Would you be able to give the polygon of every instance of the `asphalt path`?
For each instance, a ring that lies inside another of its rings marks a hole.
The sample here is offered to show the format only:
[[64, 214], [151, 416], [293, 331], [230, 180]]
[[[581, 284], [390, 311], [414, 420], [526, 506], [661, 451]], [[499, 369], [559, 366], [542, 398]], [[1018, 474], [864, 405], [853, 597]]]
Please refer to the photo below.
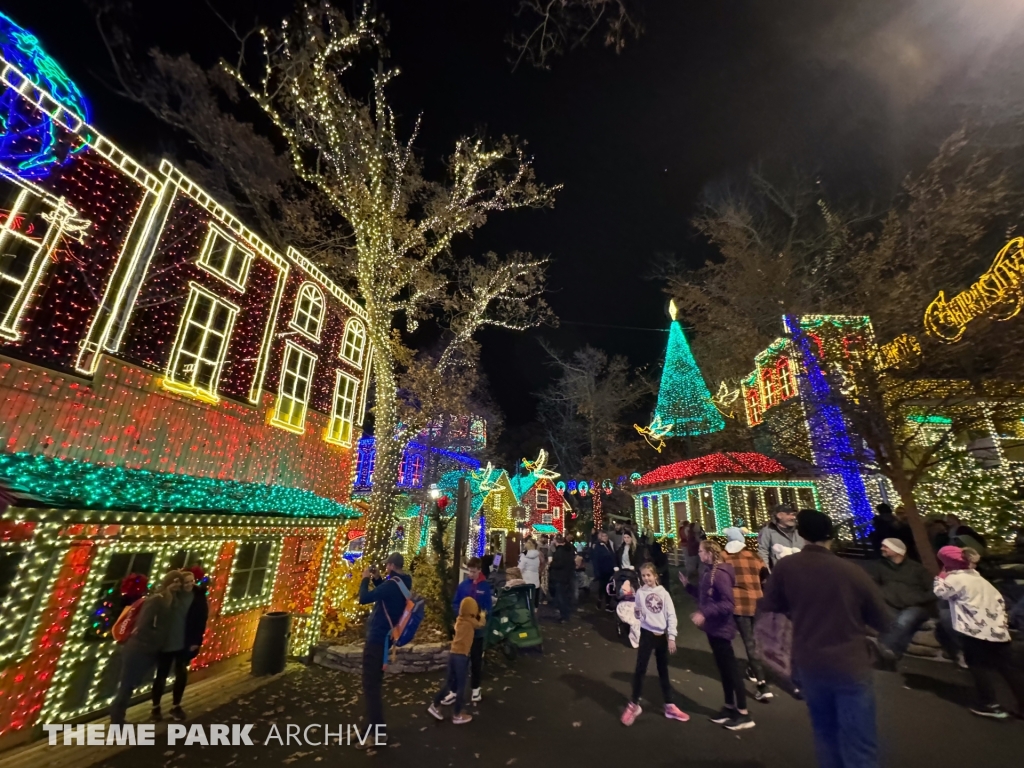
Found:
[[[425, 712], [431, 696], [441, 683], [442, 673], [389, 676], [384, 687], [390, 746], [365, 753], [348, 746], [267, 742], [274, 725], [284, 741], [289, 726], [358, 724], [363, 713], [359, 678], [317, 666], [303, 669], [190, 722], [252, 725], [253, 746], [164, 745], [130, 749], [101, 764], [113, 768], [284, 765], [300, 768], [328, 765], [358, 765], [370, 760], [402, 768], [577, 766], [647, 768], [685, 765], [694, 768], [810, 768], [816, 765], [806, 705], [777, 689], [772, 703], [749, 702], [757, 727], [734, 734], [707, 721], [722, 706], [722, 693], [706, 637], [687, 620], [692, 604], [687, 596], [676, 596], [681, 625], [678, 652], [671, 658], [671, 675], [678, 705], [692, 717], [687, 724], [668, 720], [661, 714], [661, 698], [652, 660], [644, 691], [644, 712], [630, 729], [618, 722], [630, 688], [636, 652], [616, 638], [615, 616], [585, 605], [566, 626], [545, 618], [543, 654], [522, 655], [510, 664], [494, 651], [487, 655], [482, 702], [467, 709], [475, 719], [465, 726], [436, 721]], [[993, 722], [967, 712], [973, 691], [970, 674], [952, 664], [920, 659], [905, 659], [899, 672], [875, 672], [882, 764], [891, 768], [985, 766], [989, 768], [1024, 765], [1024, 721]], [[322, 730], [310, 729], [310, 741], [322, 741]]]

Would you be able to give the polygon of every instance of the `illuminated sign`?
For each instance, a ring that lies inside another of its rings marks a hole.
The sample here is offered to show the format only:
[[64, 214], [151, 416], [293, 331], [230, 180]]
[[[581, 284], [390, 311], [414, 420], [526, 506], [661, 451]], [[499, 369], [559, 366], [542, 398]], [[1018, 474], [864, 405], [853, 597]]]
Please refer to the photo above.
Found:
[[969, 288], [947, 301], [942, 290], [925, 311], [924, 324], [928, 332], [945, 342], [952, 343], [961, 339], [969, 322], [983, 316], [988, 316], [1001, 322], [1010, 319], [1019, 313], [1024, 302], [1024, 238], [1018, 237], [1008, 242], [997, 255], [990, 268]]
[[877, 370], [882, 371], [893, 369], [899, 369], [916, 367], [921, 355], [921, 347], [916, 337], [908, 334], [901, 334], [889, 342], [879, 346], [876, 361]]

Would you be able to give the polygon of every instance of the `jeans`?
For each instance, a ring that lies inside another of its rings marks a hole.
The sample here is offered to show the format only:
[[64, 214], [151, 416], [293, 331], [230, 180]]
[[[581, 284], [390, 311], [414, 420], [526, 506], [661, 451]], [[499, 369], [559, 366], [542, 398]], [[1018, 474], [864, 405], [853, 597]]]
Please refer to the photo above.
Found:
[[476, 689], [480, 688], [481, 675], [483, 654], [484, 650], [484, 635], [475, 635], [471, 648], [470, 659], [471, 680], [472, 688]]
[[159, 706], [165, 689], [167, 677], [173, 665], [174, 672], [173, 695], [173, 702], [174, 706], [180, 705], [187, 684], [190, 659], [190, 655], [187, 650], [172, 652], [161, 652], [158, 659], [155, 679], [153, 683], [152, 696], [152, 702], [155, 707]]
[[454, 692], [456, 697], [453, 710], [455, 714], [461, 713], [463, 704], [467, 675], [470, 665], [470, 655], [449, 653], [446, 681], [434, 698], [433, 702], [436, 707], [450, 692]]
[[110, 716], [112, 724], [124, 724], [126, 711], [135, 689], [141, 685], [146, 676], [153, 668], [157, 662], [158, 653], [137, 649], [127, 645], [124, 649], [122, 655], [122, 666], [118, 690], [110, 705]]
[[988, 707], [998, 704], [996, 689], [997, 680], [1000, 676], [1006, 681], [1017, 699], [1018, 708], [1024, 707], [1024, 673], [1015, 665], [1011, 646], [1011, 642], [992, 642], [960, 634], [959, 637], [968, 667], [974, 678], [981, 707]]
[[872, 681], [840, 681], [818, 677], [803, 671], [800, 676], [802, 692], [807, 703], [813, 729], [819, 768], [879, 768], [878, 754], [875, 699]]
[[936, 638], [947, 655], [955, 661], [959, 653], [963, 651], [960, 641], [961, 635], [953, 630], [951, 612], [948, 602], [939, 600], [939, 619], [935, 630]]
[[766, 678], [763, 664], [757, 651], [753, 627], [754, 617], [734, 615], [734, 619], [746, 651], [748, 666], [759, 685], [765, 682]]
[[716, 665], [719, 671], [723, 688], [725, 706], [745, 711], [747, 705], [745, 688], [731, 640], [709, 636], [708, 638]]
[[927, 621], [929, 614], [928, 610], [921, 606], [912, 606], [899, 610], [890, 628], [880, 635], [879, 642], [883, 647], [892, 651], [898, 659], [902, 657], [918, 629]]
[[644, 681], [652, 650], [655, 656], [658, 674], [665, 705], [672, 703], [673, 695], [668, 669], [668, 638], [666, 634], [657, 635], [641, 627], [637, 658], [632, 687], [632, 703], [639, 703]]
[[559, 616], [562, 621], [568, 620], [571, 614], [572, 586], [570, 582], [560, 581], [553, 581], [549, 583], [552, 599], [559, 613]]
[[362, 661], [362, 682], [367, 714], [367, 721], [369, 725], [384, 725], [382, 693], [382, 687], [384, 675], [383, 665], [384, 657], [384, 645], [365, 643]]

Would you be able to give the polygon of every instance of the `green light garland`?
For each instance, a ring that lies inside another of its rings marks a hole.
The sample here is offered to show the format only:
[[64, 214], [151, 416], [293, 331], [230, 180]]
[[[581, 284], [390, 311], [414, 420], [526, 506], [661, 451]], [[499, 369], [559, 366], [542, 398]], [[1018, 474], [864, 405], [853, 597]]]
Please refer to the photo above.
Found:
[[656, 408], [654, 414], [663, 426], [673, 426], [669, 436], [677, 437], [707, 434], [725, 429], [724, 419], [712, 402], [710, 393], [691, 351], [679, 322], [673, 320], [670, 329], [669, 338]]
[[160, 512], [188, 512], [203, 511], [242, 514], [268, 514], [303, 517], [352, 518], [360, 515], [352, 508], [308, 491], [281, 486], [223, 480], [119, 467], [106, 467], [84, 462], [52, 458], [24, 453], [0, 454], [0, 476], [12, 489], [43, 498], [52, 505], [93, 509]]

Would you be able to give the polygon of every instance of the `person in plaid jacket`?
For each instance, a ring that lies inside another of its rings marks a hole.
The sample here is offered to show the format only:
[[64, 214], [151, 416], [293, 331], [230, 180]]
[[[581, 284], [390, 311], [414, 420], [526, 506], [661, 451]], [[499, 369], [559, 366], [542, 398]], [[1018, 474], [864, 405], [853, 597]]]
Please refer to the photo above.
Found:
[[761, 578], [765, 566], [762, 560], [750, 550], [746, 548], [745, 538], [740, 528], [732, 527], [724, 530], [727, 541], [724, 550], [725, 561], [732, 565], [735, 573], [734, 598], [734, 619], [746, 649], [748, 664], [747, 677], [757, 684], [756, 701], [767, 703], [774, 697], [767, 683], [763, 666], [755, 645], [753, 630], [753, 624], [757, 601], [762, 597]]

